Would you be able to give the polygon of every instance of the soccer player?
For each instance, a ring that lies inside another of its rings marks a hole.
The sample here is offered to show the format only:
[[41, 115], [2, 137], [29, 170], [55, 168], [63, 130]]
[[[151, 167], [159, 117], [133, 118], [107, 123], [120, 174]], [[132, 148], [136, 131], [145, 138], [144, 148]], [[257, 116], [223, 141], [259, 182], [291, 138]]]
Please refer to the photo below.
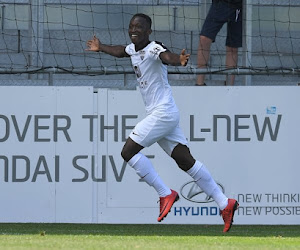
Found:
[[154, 168], [151, 162], [145, 155], [140, 152], [144, 147], [148, 147], [157, 142], [166, 153], [173, 158], [181, 169], [189, 174], [206, 194], [214, 199], [220, 208], [225, 225], [223, 232], [229, 231], [233, 221], [234, 212], [238, 207], [238, 202], [233, 199], [228, 199], [214, 181], [206, 167], [201, 162], [194, 159], [187, 145], [187, 141], [179, 125], [179, 112], [172, 95], [170, 86], [167, 79], [167, 68], [166, 64], [177, 66], [186, 66], [190, 55], [183, 50], [180, 55], [172, 53], [162, 44], [158, 42], [149, 40], [152, 22], [150, 17], [144, 14], [139, 13], [134, 15], [131, 19], [128, 32], [132, 43], [127, 46], [117, 45], [106, 45], [101, 43], [99, 39], [95, 36], [91, 40], [87, 41], [87, 51], [103, 52], [116, 57], [131, 57], [132, 64], [134, 69], [145, 106], [147, 116], [137, 124], [130, 134], [122, 150], [121, 155], [124, 159], [148, 185], [152, 186], [157, 192], [160, 198], [160, 210], [158, 220], [160, 222], [166, 217], [174, 203], [179, 199], [178, 193], [167, 186], [160, 177]]

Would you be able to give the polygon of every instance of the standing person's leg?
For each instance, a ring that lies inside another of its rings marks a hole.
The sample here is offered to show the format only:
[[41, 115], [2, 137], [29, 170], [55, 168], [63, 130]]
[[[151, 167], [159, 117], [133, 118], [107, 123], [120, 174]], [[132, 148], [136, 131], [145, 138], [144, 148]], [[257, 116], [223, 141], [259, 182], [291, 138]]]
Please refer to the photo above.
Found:
[[[200, 37], [198, 49], [197, 53], [198, 67], [199, 68], [205, 68], [209, 65], [208, 64], [210, 53], [210, 46], [211, 48], [212, 41], [210, 38], [201, 35]], [[201, 86], [205, 85], [205, 74], [199, 74], [197, 77], [197, 85]]]
[[[238, 59], [238, 48], [235, 48], [226, 46], [226, 67], [229, 68], [236, 68]], [[233, 86], [234, 84], [235, 79], [235, 75], [230, 75], [226, 77], [226, 85], [230, 85]]]
[[[242, 14], [241, 10], [232, 8], [229, 7], [230, 13], [230, 15], [228, 19], [227, 28], [226, 49], [226, 67], [229, 68], [236, 68], [238, 64], [238, 48], [243, 46], [242, 45]], [[231, 75], [227, 77], [226, 81], [226, 85], [234, 85], [235, 77], [235, 75]]]
[[[209, 66], [208, 62], [209, 62], [210, 53], [211, 45], [215, 40], [218, 33], [222, 27], [227, 21], [227, 14], [224, 10], [222, 5], [220, 3], [222, 2], [213, 2], [210, 8], [200, 33], [199, 43], [198, 47], [197, 56], [198, 63], [197, 61], [198, 68], [204, 68]], [[205, 86], [204, 79], [205, 81], [205, 74], [199, 74], [197, 77], [197, 81], [196, 85]]]

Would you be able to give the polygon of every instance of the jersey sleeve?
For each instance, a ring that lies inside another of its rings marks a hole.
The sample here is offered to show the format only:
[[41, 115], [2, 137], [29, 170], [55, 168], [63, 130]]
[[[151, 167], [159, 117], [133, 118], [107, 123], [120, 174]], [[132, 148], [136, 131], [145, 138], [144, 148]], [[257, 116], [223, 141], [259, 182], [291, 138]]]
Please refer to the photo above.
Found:
[[150, 51], [153, 56], [155, 59], [159, 59], [159, 57], [160, 53], [164, 52], [169, 51], [163, 44], [159, 42], [155, 42]]
[[130, 57], [132, 55], [134, 51], [133, 46], [133, 44], [130, 44], [125, 47], [125, 51]]

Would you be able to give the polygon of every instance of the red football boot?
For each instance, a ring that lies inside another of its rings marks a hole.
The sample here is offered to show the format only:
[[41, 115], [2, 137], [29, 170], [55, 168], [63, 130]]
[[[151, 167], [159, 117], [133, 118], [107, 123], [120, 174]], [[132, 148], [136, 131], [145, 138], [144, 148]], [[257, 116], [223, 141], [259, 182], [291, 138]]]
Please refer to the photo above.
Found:
[[171, 208], [176, 201], [179, 200], [179, 196], [177, 192], [171, 189], [171, 194], [165, 197], [160, 197], [160, 213], [158, 218], [158, 222], [161, 222], [167, 215], [170, 211]]
[[223, 232], [228, 232], [230, 229], [232, 225], [233, 221], [234, 213], [237, 209], [239, 205], [239, 203], [234, 199], [228, 199], [228, 204], [224, 210], [221, 210], [221, 214], [225, 224], [224, 227]]

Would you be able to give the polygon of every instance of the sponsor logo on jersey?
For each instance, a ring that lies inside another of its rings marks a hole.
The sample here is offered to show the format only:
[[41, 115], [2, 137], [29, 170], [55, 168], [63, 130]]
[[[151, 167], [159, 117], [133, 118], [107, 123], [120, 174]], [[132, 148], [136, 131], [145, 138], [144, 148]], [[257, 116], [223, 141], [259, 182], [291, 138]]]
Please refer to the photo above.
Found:
[[159, 47], [154, 47], [152, 52], [151, 50], [150, 52], [156, 55], [158, 54], [158, 52], [162, 49]]

